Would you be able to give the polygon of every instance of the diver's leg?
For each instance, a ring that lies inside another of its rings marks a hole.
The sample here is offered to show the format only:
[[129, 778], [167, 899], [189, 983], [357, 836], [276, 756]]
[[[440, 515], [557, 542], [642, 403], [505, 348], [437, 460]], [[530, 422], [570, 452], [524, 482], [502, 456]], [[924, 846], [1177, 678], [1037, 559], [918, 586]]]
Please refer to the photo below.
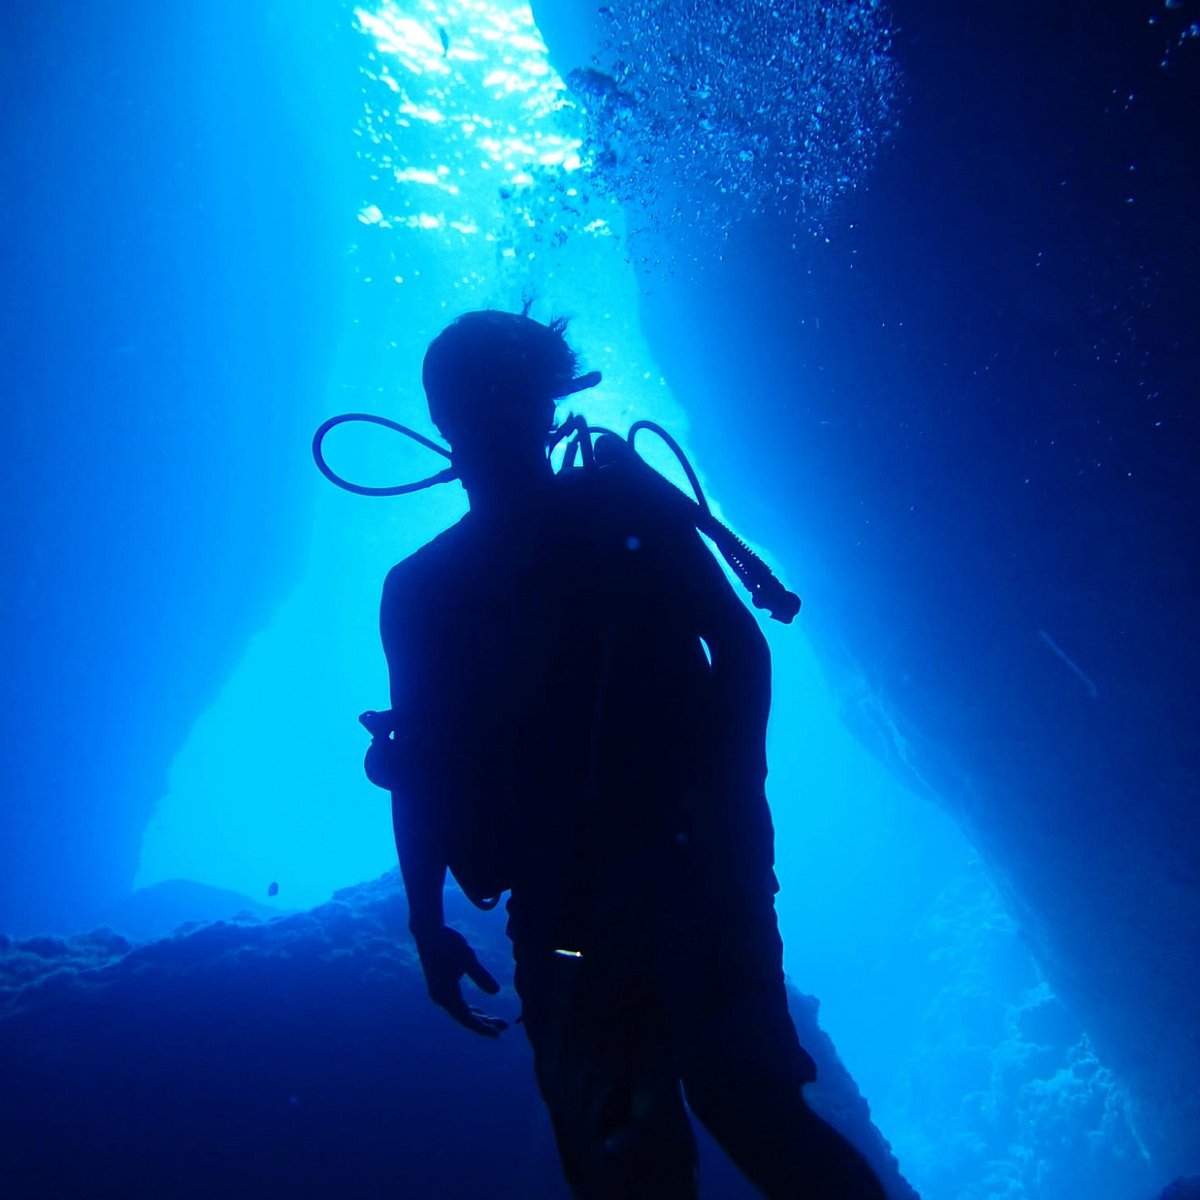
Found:
[[789, 1059], [789, 1038], [771, 1030], [772, 1016], [762, 1014], [762, 1005], [748, 999], [726, 1012], [711, 1012], [712, 1025], [684, 1067], [684, 1083], [690, 1107], [738, 1167], [770, 1200], [884, 1200], [884, 1190], [860, 1153], [836, 1130], [812, 1111], [802, 1097], [802, 1080], [779, 1069], [776, 1062]]
[[697, 1150], [668, 1045], [669, 1041], [660, 1009], [632, 976], [592, 961], [567, 958], [544, 951], [518, 952], [516, 982], [523, 1003], [523, 1023], [532, 1046], [539, 1089], [548, 1108], [566, 1178], [578, 1200], [694, 1200], [697, 1195]]
[[885, 1200], [883, 1188], [861, 1154], [839, 1133], [808, 1108], [801, 1088], [815, 1078], [815, 1066], [800, 1044], [788, 1012], [780, 942], [772, 905], [758, 901], [747, 905], [729, 904], [700, 928], [694, 924], [679, 943], [693, 960], [683, 965], [679, 978], [688, 980], [691, 997], [678, 996], [680, 1017], [674, 1027], [683, 1084], [689, 1105], [742, 1172], [771, 1200]]

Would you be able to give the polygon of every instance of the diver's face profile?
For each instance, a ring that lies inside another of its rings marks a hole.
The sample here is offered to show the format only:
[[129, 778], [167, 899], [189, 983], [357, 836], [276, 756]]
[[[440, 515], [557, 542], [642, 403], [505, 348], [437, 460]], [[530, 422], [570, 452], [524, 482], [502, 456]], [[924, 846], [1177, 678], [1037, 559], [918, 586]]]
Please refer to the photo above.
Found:
[[544, 428], [540, 418], [517, 423], [500, 419], [473, 421], [456, 430], [451, 442], [453, 466], [472, 499], [483, 499], [491, 503], [502, 503], [510, 493], [521, 493], [544, 478], [550, 469], [546, 451], [546, 435], [553, 418], [553, 403], [546, 405]]

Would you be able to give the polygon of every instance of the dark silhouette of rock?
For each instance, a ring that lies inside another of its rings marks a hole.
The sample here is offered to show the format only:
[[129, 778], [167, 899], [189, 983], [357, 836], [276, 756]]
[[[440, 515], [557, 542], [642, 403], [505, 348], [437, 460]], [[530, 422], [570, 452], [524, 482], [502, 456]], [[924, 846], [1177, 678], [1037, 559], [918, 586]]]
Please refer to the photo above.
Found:
[[1159, 1200], [1200, 1200], [1200, 1176], [1189, 1176], [1176, 1179], [1165, 1188], [1160, 1195]]
[[[86, 1196], [290, 1198], [400, 1194], [416, 1197], [565, 1197], [550, 1129], [534, 1086], [529, 1051], [518, 1026], [493, 1044], [467, 1035], [429, 1002], [406, 928], [407, 915], [395, 873], [341, 893], [325, 906], [264, 922], [247, 918], [186, 927], [172, 936], [137, 944], [109, 929], [71, 938], [0, 938], [0, 1192], [14, 1200], [52, 1195], [63, 1200]], [[869, 1156], [895, 1200], [915, 1200], [852, 1081], [817, 1023], [817, 1001], [794, 993], [792, 1009], [823, 1076], [812, 1100]], [[499, 918], [477, 913], [456, 892], [448, 896], [451, 921], [465, 929], [490, 969], [507, 981], [508, 947]], [[707, 1195], [739, 1200], [754, 1193], [707, 1141], [702, 1164]], [[507, 986], [496, 1004], [516, 1016], [516, 997]]]

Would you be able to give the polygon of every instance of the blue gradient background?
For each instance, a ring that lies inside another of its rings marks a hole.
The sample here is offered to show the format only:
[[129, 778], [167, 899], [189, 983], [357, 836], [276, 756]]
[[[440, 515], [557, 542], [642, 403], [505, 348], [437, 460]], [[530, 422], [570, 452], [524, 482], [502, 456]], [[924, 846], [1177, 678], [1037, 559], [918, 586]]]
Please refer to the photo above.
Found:
[[[1200, 1169], [1187, 1071], [1200, 1052], [1171, 1033], [1194, 1027], [1198, 893], [1195, 582], [1196, 60], [1195, 5], [1017, 5], [990, 14], [929, 2], [873, 8], [845, 35], [894, 71], [868, 153], [816, 151], [812, 202], [756, 215], [735, 200], [693, 220], [666, 186], [656, 208], [617, 199], [588, 170], [584, 111], [560, 78], [598, 45], [584, 5], [451, 4], [154, 6], [132, 2], [110, 12], [78, 4], [5, 13], [2, 70], [5, 431], [0, 928], [18, 936], [116, 926], [134, 889], [162, 909], [146, 932], [255, 902], [263, 916], [308, 909], [393, 865], [387, 802], [362, 777], [358, 712], [386, 698], [375, 620], [383, 573], [464, 510], [457, 487], [376, 503], [336, 492], [310, 466], [311, 429], [333, 411], [370, 410], [428, 429], [418, 377], [425, 344], [457, 312], [489, 306], [571, 317], [570, 339], [605, 384], [578, 403], [599, 424], [661, 420], [689, 447], [714, 504], [806, 600], [796, 628], [769, 628], [776, 678], [769, 752], [788, 972], [809, 994], [911, 1183], [929, 1200], [1150, 1196], [1172, 1176]], [[436, 469], [425, 453], [375, 430], [332, 435], [329, 454], [343, 474], [381, 484]], [[725, 87], [752, 99], [755, 45], [732, 43]], [[182, 880], [236, 896], [173, 904], [163, 887]], [[828, 44], [811, 34], [801, 51], [818, 71]]]

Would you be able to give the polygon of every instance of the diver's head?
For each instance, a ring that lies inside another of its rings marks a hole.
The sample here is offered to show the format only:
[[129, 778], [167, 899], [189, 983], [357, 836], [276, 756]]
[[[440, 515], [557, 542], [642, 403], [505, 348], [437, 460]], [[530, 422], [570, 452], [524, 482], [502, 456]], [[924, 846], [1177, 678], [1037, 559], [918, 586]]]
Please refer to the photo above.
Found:
[[422, 376], [432, 420], [453, 448], [463, 440], [499, 438], [542, 441], [553, 422], [555, 399], [572, 391], [577, 357], [563, 338], [566, 322], [558, 319], [545, 326], [523, 314], [487, 310], [466, 313], [455, 320], [431, 342], [424, 360]]
[[487, 310], [464, 313], [431, 342], [424, 360], [422, 377], [432, 421], [452, 447], [456, 467], [467, 488], [546, 470], [545, 438], [553, 423], [556, 399], [598, 382], [598, 376], [575, 379], [577, 358], [564, 339], [566, 320], [557, 319], [545, 326], [523, 314]]

